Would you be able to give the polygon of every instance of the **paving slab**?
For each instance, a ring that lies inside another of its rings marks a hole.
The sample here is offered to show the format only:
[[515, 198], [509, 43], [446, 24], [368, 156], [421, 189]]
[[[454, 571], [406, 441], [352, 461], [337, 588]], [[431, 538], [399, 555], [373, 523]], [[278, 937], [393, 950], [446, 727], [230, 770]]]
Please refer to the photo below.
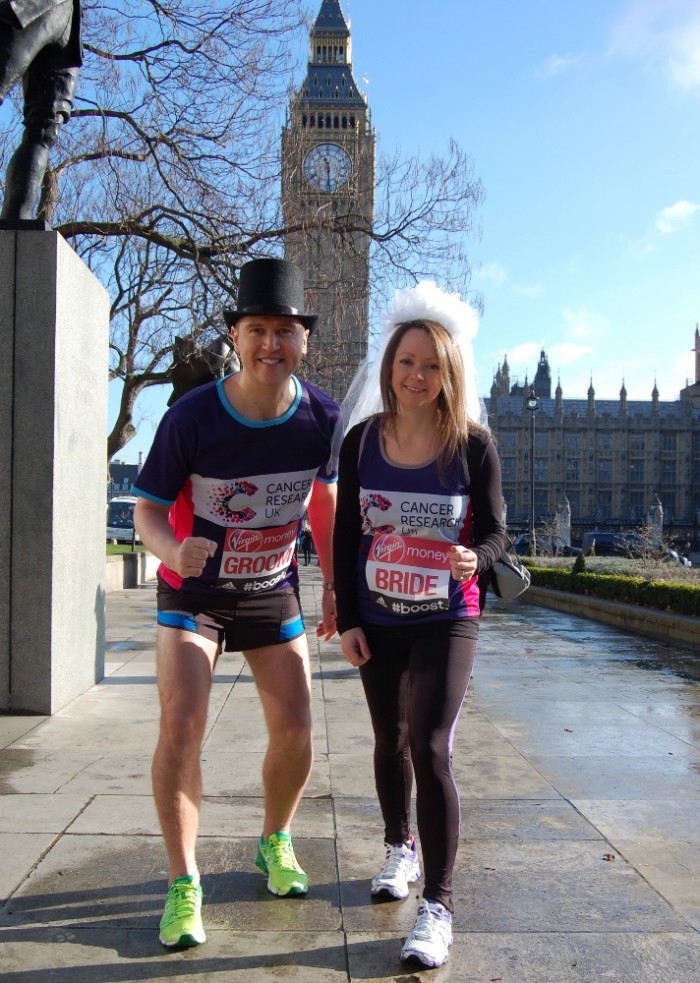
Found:
[[700, 680], [687, 655], [668, 646], [524, 602], [489, 602], [482, 624], [475, 673], [454, 737], [453, 768], [460, 788], [462, 823], [454, 880], [454, 942], [447, 966], [431, 971], [401, 965], [400, 944], [412, 926], [423, 883], [419, 879], [404, 902], [377, 905], [369, 896], [369, 881], [383, 861], [382, 822], [374, 789], [371, 728], [358, 673], [344, 661], [337, 639], [321, 645], [314, 636], [322, 592], [319, 568], [302, 568], [302, 592], [311, 654], [315, 766], [293, 826], [297, 855], [310, 876], [311, 890], [305, 898], [279, 899], [269, 894], [254, 862], [263, 811], [260, 775], [267, 739], [253, 676], [240, 653], [224, 653], [217, 668], [202, 755], [204, 786], [198, 854], [203, 884], [207, 945], [183, 952], [167, 952], [156, 941], [165, 888], [166, 862], [150, 787], [150, 766], [159, 713], [155, 677], [155, 594], [152, 586], [111, 594], [107, 600], [107, 678], [51, 717], [0, 717], [0, 938], [2, 983], [121, 983], [127, 981], [362, 983], [431, 981], [527, 983], [698, 983], [700, 972]]

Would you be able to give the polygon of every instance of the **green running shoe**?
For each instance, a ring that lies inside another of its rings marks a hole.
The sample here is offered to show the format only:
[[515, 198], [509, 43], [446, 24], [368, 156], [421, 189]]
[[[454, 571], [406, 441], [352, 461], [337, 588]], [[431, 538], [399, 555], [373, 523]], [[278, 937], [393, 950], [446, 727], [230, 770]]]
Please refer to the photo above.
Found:
[[195, 885], [193, 875], [187, 875], [175, 879], [167, 893], [164, 913], [160, 923], [160, 942], [166, 947], [189, 947], [204, 943], [206, 939], [201, 917], [202, 889], [199, 884]]
[[267, 840], [260, 838], [255, 866], [264, 874], [268, 875], [267, 888], [271, 893], [279, 896], [298, 895], [306, 894], [308, 890], [308, 877], [299, 865], [295, 856], [290, 834], [286, 832], [271, 833]]

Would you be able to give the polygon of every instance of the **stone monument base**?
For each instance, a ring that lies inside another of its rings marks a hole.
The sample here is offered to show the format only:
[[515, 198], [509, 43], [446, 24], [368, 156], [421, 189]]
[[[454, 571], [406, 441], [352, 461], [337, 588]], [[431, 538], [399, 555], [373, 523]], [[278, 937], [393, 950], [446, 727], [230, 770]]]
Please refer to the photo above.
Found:
[[109, 298], [103, 286], [59, 234], [51, 231], [22, 231], [0, 230], [0, 433], [2, 467], [0, 471], [0, 712], [52, 714], [103, 677], [106, 483], [107, 377]]

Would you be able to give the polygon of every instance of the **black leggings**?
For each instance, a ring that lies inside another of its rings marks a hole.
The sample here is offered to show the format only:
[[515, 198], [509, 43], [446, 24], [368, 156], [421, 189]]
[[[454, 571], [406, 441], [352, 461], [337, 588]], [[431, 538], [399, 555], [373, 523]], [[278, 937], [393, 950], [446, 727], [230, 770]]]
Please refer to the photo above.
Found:
[[471, 676], [476, 652], [476, 639], [445, 633], [410, 637], [405, 633], [378, 631], [365, 624], [364, 628], [372, 657], [360, 670], [375, 736], [374, 766], [376, 787], [385, 827], [385, 842], [395, 844], [409, 841], [412, 784], [415, 771], [417, 819], [424, 869], [424, 898], [440, 902], [452, 912], [452, 874], [458, 843], [460, 824], [460, 801], [451, 766], [453, 735]]

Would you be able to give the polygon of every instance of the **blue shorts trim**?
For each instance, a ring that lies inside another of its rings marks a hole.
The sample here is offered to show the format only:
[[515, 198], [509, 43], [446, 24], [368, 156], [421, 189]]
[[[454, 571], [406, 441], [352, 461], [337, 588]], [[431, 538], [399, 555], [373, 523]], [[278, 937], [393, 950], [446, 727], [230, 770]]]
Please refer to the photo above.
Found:
[[280, 642], [289, 641], [303, 634], [305, 629], [301, 615], [287, 621], [283, 621], [280, 625]]
[[196, 618], [191, 614], [186, 612], [160, 611], [157, 615], [157, 623], [163, 626], [181, 629], [197, 633], [198, 629]]

